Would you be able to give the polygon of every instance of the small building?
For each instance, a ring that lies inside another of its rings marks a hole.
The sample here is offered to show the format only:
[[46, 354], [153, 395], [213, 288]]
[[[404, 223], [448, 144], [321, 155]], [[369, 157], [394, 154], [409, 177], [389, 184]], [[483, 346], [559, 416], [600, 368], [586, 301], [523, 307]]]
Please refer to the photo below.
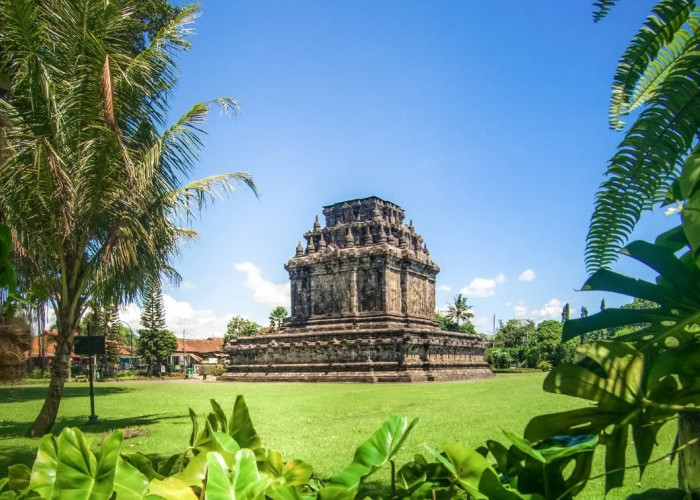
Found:
[[206, 339], [184, 339], [178, 338], [178, 342], [176, 350], [169, 356], [168, 363], [170, 371], [181, 371], [187, 369], [193, 368], [197, 365], [216, 365], [223, 364], [227, 356], [222, 351], [225, 339], [217, 337], [210, 337]]

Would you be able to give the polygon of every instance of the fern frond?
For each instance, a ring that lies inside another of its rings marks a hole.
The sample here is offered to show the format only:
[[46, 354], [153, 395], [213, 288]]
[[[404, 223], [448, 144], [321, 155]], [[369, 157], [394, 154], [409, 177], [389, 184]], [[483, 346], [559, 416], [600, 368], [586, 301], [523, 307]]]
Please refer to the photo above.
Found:
[[694, 2], [690, 0], [663, 0], [653, 8], [652, 12], [631, 42], [619, 62], [614, 77], [609, 112], [609, 119], [611, 128], [619, 130], [625, 126], [619, 117], [628, 112], [627, 105], [634, 91], [635, 86], [645, 71], [650, 61], [654, 61], [660, 49], [670, 43], [678, 31], [689, 18], [694, 8]]
[[682, 162], [692, 146], [700, 126], [700, 57], [697, 53], [698, 40], [694, 40], [693, 54], [685, 57], [675, 65], [658, 88], [646, 109], [627, 133], [616, 154], [610, 161], [606, 172], [607, 178], [602, 184], [596, 196], [596, 203], [587, 238], [586, 265], [589, 271], [606, 268], [616, 259], [617, 254], [640, 217], [641, 213], [663, 199], [670, 185], [679, 174]]
[[631, 96], [621, 112], [627, 114], [644, 104], [654, 96], [660, 85], [670, 73], [675, 65], [681, 62], [686, 55], [693, 55], [693, 51], [697, 51], [697, 46], [692, 43], [700, 29], [700, 10], [695, 9], [687, 22], [675, 34], [673, 40], [660, 49], [655, 59], [650, 62], [636, 84]]
[[602, 20], [614, 6], [618, 0], [597, 0], [592, 3], [595, 9], [593, 13], [593, 19], [595, 23], [596, 23]]

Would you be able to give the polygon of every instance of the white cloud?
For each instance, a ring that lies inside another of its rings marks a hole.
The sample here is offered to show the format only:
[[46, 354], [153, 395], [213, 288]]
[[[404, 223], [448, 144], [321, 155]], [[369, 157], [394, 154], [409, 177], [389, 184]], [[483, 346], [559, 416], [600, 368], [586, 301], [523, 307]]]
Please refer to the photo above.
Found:
[[518, 302], [514, 307], [514, 313], [515, 317], [519, 318], [523, 318], [527, 316], [528, 314], [528, 310], [526, 305], [524, 301], [518, 301]]
[[501, 273], [492, 279], [480, 278], [473, 279], [466, 287], [462, 288], [460, 292], [469, 298], [473, 297], [477, 297], [481, 298], [494, 296], [496, 285], [505, 282], [505, 275]]
[[246, 278], [244, 286], [253, 290], [253, 297], [255, 301], [271, 306], [282, 306], [289, 308], [291, 301], [290, 285], [289, 282], [282, 284], [276, 284], [266, 280], [262, 277], [260, 269], [251, 262], [234, 263], [235, 269], [246, 274]]
[[192, 282], [191, 281], [183, 280], [180, 285], [180, 288], [184, 290], [196, 290], [197, 286]]
[[[183, 301], [179, 301], [168, 295], [163, 295], [163, 299], [167, 326], [176, 336], [181, 337], [184, 329], [186, 338], [193, 338], [222, 337], [226, 330], [226, 325], [233, 314], [217, 315], [212, 309], [194, 309], [190, 303]], [[135, 304], [130, 304], [120, 310], [120, 319], [127, 324], [135, 331], [142, 327], [140, 321], [141, 309]]]
[[536, 277], [535, 273], [532, 269], [528, 269], [524, 271], [517, 278], [521, 281], [533, 281]]
[[478, 332], [485, 333], [491, 333], [493, 328], [493, 316], [479, 316], [471, 320], [475, 327]]
[[556, 319], [561, 318], [562, 309], [566, 303], [556, 298], [551, 298], [542, 308], [531, 311], [531, 316], [536, 319]]
[[442, 284], [438, 286], [438, 291], [447, 292], [451, 292], [452, 290], [452, 286]]

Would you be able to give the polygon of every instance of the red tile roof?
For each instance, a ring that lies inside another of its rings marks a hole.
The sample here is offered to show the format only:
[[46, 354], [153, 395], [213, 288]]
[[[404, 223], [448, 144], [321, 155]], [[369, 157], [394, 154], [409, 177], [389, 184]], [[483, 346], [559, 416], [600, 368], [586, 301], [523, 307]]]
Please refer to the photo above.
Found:
[[[220, 352], [223, 347], [223, 338], [210, 337], [206, 339], [185, 339], [184, 344], [184, 352], [188, 353], [207, 354]], [[183, 339], [177, 338], [178, 344], [175, 353], [183, 353]]]

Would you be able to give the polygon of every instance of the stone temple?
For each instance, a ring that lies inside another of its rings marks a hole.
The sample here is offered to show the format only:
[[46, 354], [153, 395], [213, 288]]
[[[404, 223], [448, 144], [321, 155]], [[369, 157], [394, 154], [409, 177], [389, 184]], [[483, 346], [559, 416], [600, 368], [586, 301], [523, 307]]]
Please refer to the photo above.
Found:
[[220, 379], [240, 381], [314, 381], [401, 382], [474, 379], [493, 376], [483, 356], [484, 346], [478, 336], [441, 331], [435, 321], [435, 279], [440, 267], [430, 258], [428, 248], [411, 223], [404, 226], [405, 211], [395, 204], [375, 197], [337, 203], [324, 207], [325, 228], [317, 218], [312, 229], [304, 234], [305, 247], [299, 242], [295, 254], [285, 266], [291, 281], [291, 314], [278, 333], [255, 337], [240, 337], [229, 342], [223, 350], [230, 356], [226, 371]]

